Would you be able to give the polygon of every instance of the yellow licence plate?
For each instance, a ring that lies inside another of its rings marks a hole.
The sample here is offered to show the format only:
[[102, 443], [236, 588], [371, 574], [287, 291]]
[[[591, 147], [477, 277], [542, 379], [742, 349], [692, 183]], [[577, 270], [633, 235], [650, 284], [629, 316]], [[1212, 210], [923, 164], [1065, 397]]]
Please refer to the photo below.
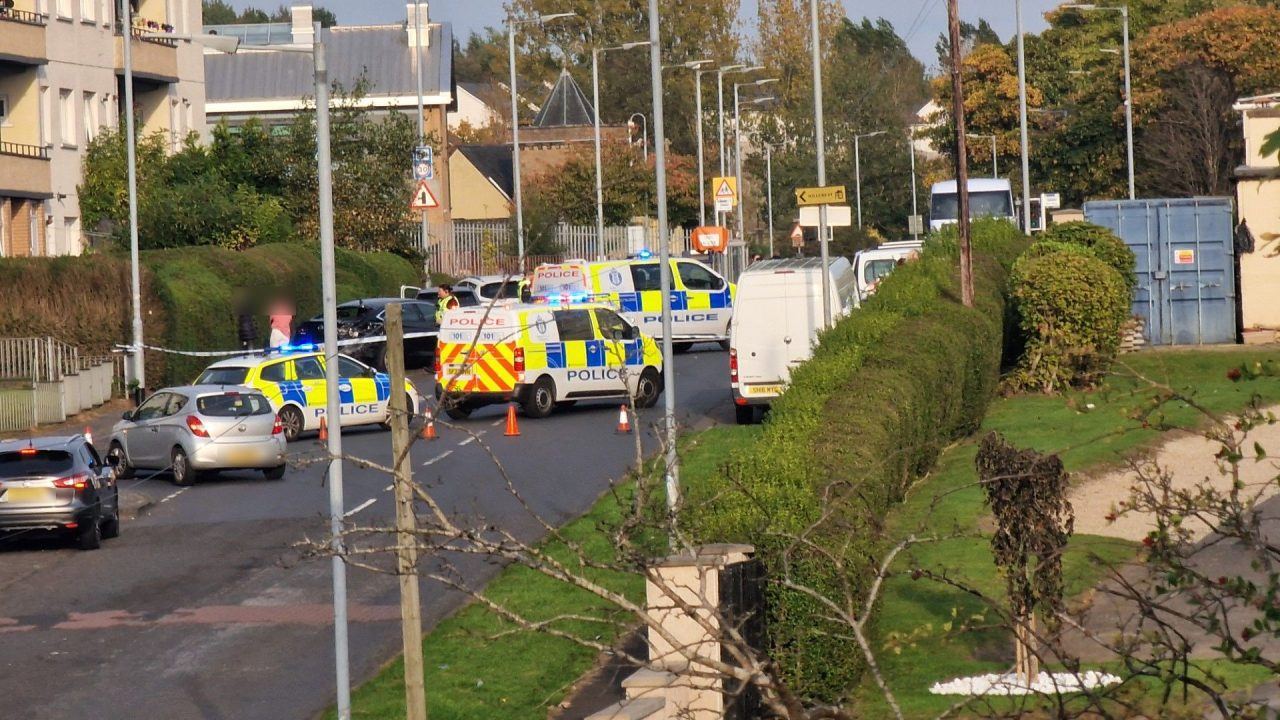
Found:
[[53, 490], [44, 488], [15, 487], [9, 489], [2, 495], [0, 495], [0, 501], [12, 503], [33, 503], [50, 502], [53, 498]]
[[744, 386], [744, 395], [750, 396], [763, 395], [780, 395], [785, 387], [781, 384], [768, 384], [766, 385], [748, 385]]
[[258, 455], [253, 450], [234, 448], [228, 448], [225, 452], [225, 458], [228, 463], [240, 463], [255, 461]]

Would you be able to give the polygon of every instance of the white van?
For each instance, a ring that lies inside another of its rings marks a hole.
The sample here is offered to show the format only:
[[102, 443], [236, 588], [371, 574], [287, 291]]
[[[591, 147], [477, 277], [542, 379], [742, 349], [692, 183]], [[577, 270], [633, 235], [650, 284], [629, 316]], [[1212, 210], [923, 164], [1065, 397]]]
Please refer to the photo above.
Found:
[[[967, 182], [969, 198], [969, 217], [973, 219], [985, 217], [992, 217], [1004, 219], [1016, 225], [1018, 221], [1009, 180], [996, 178], [970, 178]], [[933, 184], [931, 188], [930, 219], [930, 230], [935, 231], [958, 221], [959, 211], [958, 183], [954, 179]]]
[[[750, 266], [739, 277], [735, 310], [730, 326], [730, 381], [737, 422], [745, 425], [755, 421], [757, 407], [765, 406], [782, 393], [790, 379], [791, 368], [809, 359], [823, 321], [821, 260], [817, 258], [763, 260]], [[843, 257], [829, 259], [830, 297], [833, 319], [844, 316], [853, 308], [856, 296], [856, 282], [850, 261]]]
[[923, 248], [923, 241], [898, 241], [880, 244], [877, 248], [860, 251], [855, 254], [853, 265], [857, 283], [857, 301], [859, 305], [873, 294], [878, 283], [894, 269], [900, 261], [906, 261], [918, 255]]

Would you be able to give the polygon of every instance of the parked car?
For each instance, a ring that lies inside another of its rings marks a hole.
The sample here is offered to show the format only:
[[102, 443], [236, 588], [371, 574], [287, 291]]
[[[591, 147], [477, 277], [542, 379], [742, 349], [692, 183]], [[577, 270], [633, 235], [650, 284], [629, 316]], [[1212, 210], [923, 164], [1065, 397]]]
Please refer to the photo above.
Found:
[[527, 281], [522, 275], [514, 275], [492, 274], [494, 275], [473, 276], [465, 277], [453, 286], [455, 295], [461, 290], [469, 291], [477, 297], [479, 303], [495, 299], [522, 299], [523, 290], [529, 285]]
[[103, 538], [114, 538], [120, 534], [120, 508], [117, 474], [109, 461], [104, 461], [84, 435], [0, 441], [0, 531], [30, 531], [70, 533], [84, 550], [98, 549]]
[[125, 413], [113, 429], [108, 452], [117, 467], [119, 478], [130, 478], [140, 469], [168, 471], [176, 485], [190, 486], [205, 473], [223, 470], [250, 469], [261, 470], [268, 479], [282, 479], [286, 469], [286, 443], [282, 425], [266, 397], [259, 391], [246, 387], [215, 385], [195, 385], [163, 389], [150, 397], [136, 409]]
[[[398, 298], [370, 298], [341, 303], [337, 309], [338, 341], [385, 336], [385, 310], [388, 305], [397, 303], [401, 305], [405, 336], [404, 346], [406, 366], [430, 366], [434, 357], [438, 327], [435, 321], [435, 305], [424, 300], [409, 300]], [[382, 371], [386, 370], [386, 340], [377, 340], [366, 343], [349, 344], [342, 347], [344, 353]], [[322, 344], [324, 340], [322, 314], [302, 323], [294, 334], [294, 345]]]
[[[438, 288], [433, 286], [418, 288], [411, 286], [402, 286], [401, 291], [402, 297], [416, 299], [430, 304], [434, 307], [438, 300]], [[454, 288], [453, 295], [459, 300], [460, 306], [465, 307], [476, 306], [480, 304], [480, 299], [473, 289], [469, 288]]]
[[854, 256], [854, 269], [857, 285], [857, 300], [859, 304], [873, 294], [880, 281], [892, 272], [896, 266], [919, 255], [923, 246], [923, 241], [898, 241], [884, 243], [875, 248], [859, 251]]

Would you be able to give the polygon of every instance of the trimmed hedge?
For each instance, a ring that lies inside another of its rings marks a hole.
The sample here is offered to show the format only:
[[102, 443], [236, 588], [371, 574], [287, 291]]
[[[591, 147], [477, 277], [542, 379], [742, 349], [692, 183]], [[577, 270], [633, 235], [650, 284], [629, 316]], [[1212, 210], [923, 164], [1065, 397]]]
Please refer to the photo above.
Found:
[[[947, 442], [976, 428], [997, 388], [1005, 320], [1005, 297], [1010, 263], [1026, 245], [1022, 235], [1006, 223], [986, 222], [974, 225], [976, 308], [960, 306], [954, 233], [933, 237], [920, 258], [895, 270], [866, 304], [823, 334], [812, 358], [794, 371], [789, 389], [774, 405], [757, 444], [743, 456], [730, 461], [706, 486], [690, 487], [683, 519], [686, 527], [699, 541], [753, 543], [772, 581], [791, 580], [858, 608], [875, 574], [874, 560], [883, 549], [879, 523], [890, 507], [900, 501], [913, 479], [930, 468]], [[768, 589], [770, 652], [799, 694], [821, 701], [836, 702], [855, 685], [864, 669], [863, 657], [845, 628], [827, 618], [831, 613], [808, 596], [771, 581]], [[803, 533], [812, 544], [793, 543]]]
[[1136, 262], [1135, 255], [1122, 239], [1105, 227], [1081, 221], [1052, 224], [1040, 237], [1040, 241], [1032, 247], [1044, 245], [1051, 247], [1073, 246], [1086, 249], [1091, 254], [1111, 267], [1119, 274], [1130, 294], [1136, 286], [1137, 282], [1135, 271]]

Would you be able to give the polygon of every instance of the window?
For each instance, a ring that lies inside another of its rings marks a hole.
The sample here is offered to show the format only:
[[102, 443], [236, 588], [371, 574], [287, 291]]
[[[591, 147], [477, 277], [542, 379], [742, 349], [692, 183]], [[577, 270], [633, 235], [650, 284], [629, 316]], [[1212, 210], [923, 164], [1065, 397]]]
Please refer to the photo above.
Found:
[[55, 0], [57, 16], [61, 19], [68, 19], [66, 20], [72, 19], [71, 0]]
[[312, 356], [298, 359], [294, 361], [295, 375], [298, 380], [325, 380], [325, 372], [317, 357]]
[[864, 265], [863, 272], [863, 280], [866, 285], [870, 285], [878, 281], [892, 272], [897, 262], [892, 259], [878, 259], [869, 261]]
[[[1009, 218], [1014, 216], [1011, 192], [1003, 190], [993, 191], [969, 192], [970, 218], [988, 217], [1000, 217]], [[932, 196], [930, 216], [932, 220], [954, 220], [958, 218], [958, 195], [954, 193], [939, 193]]]
[[96, 468], [101, 466], [101, 458], [92, 444], [86, 442], [81, 448], [83, 458], [87, 465], [92, 468]]
[[232, 385], [238, 385], [243, 383], [247, 376], [248, 368], [242, 367], [220, 367], [207, 369], [199, 377], [195, 384]]
[[338, 359], [339, 376], [343, 378], [354, 378], [371, 377], [375, 374], [372, 369], [346, 356], [340, 355]]
[[52, 112], [49, 87], [40, 87], [40, 108], [41, 112], [40, 123], [40, 137], [42, 146], [48, 146], [52, 144], [51, 130], [52, 116]]
[[75, 464], [71, 454], [65, 451], [41, 450], [33, 453], [9, 452], [0, 454], [0, 478], [7, 478], [39, 476], [60, 475], [70, 472]]
[[93, 23], [96, 17], [96, 5], [98, 0], [80, 0], [80, 14], [82, 22]]
[[618, 314], [610, 310], [604, 309], [596, 309], [596, 317], [602, 334], [605, 339], [613, 340], [622, 339], [628, 339], [630, 327]]
[[186, 396], [175, 393], [171, 393], [165, 409], [165, 417], [173, 416], [179, 413], [186, 407], [188, 400]]
[[698, 264], [689, 262], [678, 262], [677, 267], [681, 280], [687, 290], [706, 290], [717, 291], [723, 289], [723, 280], [712, 273], [706, 268]]
[[592, 324], [590, 310], [563, 310], [555, 313], [556, 322], [561, 342], [586, 341], [595, 339], [594, 330]]
[[286, 380], [286, 362], [279, 362], [263, 367], [260, 373], [261, 380], [267, 382], [282, 382]]
[[631, 271], [633, 280], [634, 290], [638, 292], [657, 290], [661, 290], [660, 267], [657, 263], [651, 263], [649, 264], [635, 264], [631, 265]]
[[197, 409], [201, 414], [212, 417], [241, 417], [255, 415], [264, 415], [271, 412], [270, 404], [262, 394], [235, 393], [222, 394], [200, 397], [197, 401]]
[[32, 201], [27, 201], [28, 216], [29, 248], [29, 254], [33, 256], [40, 254], [40, 233], [42, 229], [40, 221], [40, 216], [39, 205]]
[[76, 131], [76, 114], [72, 90], [62, 89], [59, 93], [59, 110], [61, 134], [60, 140], [64, 146], [75, 147], [77, 138]]
[[137, 422], [151, 420], [163, 417], [166, 408], [169, 401], [170, 393], [165, 392], [154, 395], [139, 406], [133, 418]]
[[9, 110], [9, 103], [8, 96], [0, 93], [0, 125], [6, 126], [11, 125], [8, 118]]
[[87, 91], [83, 93], [83, 119], [85, 138], [86, 144], [94, 139], [98, 132], [99, 128], [99, 117], [98, 106], [95, 93]]

